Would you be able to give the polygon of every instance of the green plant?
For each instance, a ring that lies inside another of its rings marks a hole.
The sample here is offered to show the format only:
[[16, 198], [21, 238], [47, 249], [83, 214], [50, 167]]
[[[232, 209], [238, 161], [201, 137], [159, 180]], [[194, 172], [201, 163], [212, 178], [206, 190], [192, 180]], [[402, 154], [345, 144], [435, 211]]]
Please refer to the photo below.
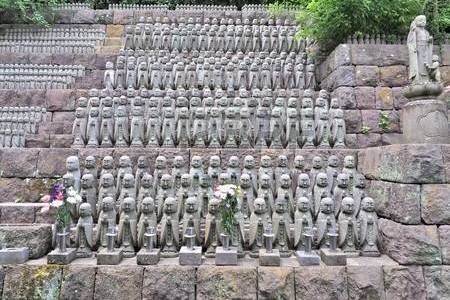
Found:
[[63, 0], [0, 0], [0, 12], [6, 13], [7, 15], [12, 16], [18, 21], [26, 23], [33, 23], [42, 26], [48, 26], [51, 22], [53, 18], [54, 14], [54, 8]]
[[384, 112], [380, 112], [379, 116], [379, 120], [378, 124], [380, 128], [381, 128], [383, 132], [386, 132], [390, 130], [391, 122], [388, 113]]
[[423, 12], [427, 17], [427, 28], [432, 34], [436, 43], [441, 43], [444, 41], [446, 33], [450, 33], [450, 0], [424, 0]]
[[361, 133], [366, 134], [368, 134], [370, 132], [371, 128], [367, 126], [362, 126], [361, 131]]
[[223, 230], [229, 237], [233, 237], [235, 233], [235, 227], [237, 223], [236, 218], [235, 220], [235, 215], [238, 211], [238, 202], [237, 198], [239, 194], [239, 190], [236, 186], [232, 185], [223, 185], [218, 187], [218, 191], [220, 194], [221, 201], [220, 208], [220, 212], [221, 226]]

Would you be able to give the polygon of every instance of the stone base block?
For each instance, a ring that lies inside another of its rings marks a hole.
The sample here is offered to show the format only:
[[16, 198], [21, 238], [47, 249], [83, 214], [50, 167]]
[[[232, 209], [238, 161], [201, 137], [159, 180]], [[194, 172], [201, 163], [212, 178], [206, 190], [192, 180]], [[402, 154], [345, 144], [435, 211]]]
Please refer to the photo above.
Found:
[[339, 250], [332, 251], [329, 249], [320, 249], [319, 253], [320, 253], [321, 260], [327, 265], [332, 266], [342, 266], [347, 264], [347, 258], [346, 253], [345, 253], [338, 249]]
[[403, 130], [404, 138], [406, 143], [413, 144], [429, 143], [432, 144], [445, 144], [449, 142], [448, 116], [447, 105], [442, 101], [434, 99], [428, 99], [426, 100], [419, 100], [410, 102], [405, 105], [402, 110]]
[[259, 252], [259, 264], [262, 266], [280, 266], [280, 253], [278, 249], [273, 249], [272, 252], [269, 253], [265, 250], [267, 249], [260, 249]]
[[0, 250], [0, 265], [15, 264], [21, 264], [27, 261], [29, 257], [29, 249], [25, 247], [20, 247], [22, 248], [5, 248]]
[[182, 265], [193, 265], [197, 266], [202, 264], [202, 248], [200, 247], [195, 247], [192, 249], [190, 249], [185, 246], [184, 246], [180, 248], [179, 259], [179, 264]]
[[300, 265], [302, 266], [306, 266], [319, 265], [320, 263], [320, 257], [314, 252], [307, 253], [303, 251], [296, 251], [295, 254]]
[[50, 252], [47, 257], [47, 263], [50, 264], [56, 264], [65, 265], [71, 263], [76, 257], [76, 249], [74, 248], [67, 248], [65, 252], [61, 252], [57, 249]]
[[114, 249], [114, 251], [110, 252], [107, 251], [107, 249], [103, 249], [98, 252], [97, 257], [97, 265], [115, 265], [119, 264], [122, 260], [123, 256], [123, 250], [121, 249]]
[[137, 254], [137, 264], [140, 265], [155, 265], [159, 262], [160, 258], [160, 249], [154, 249], [150, 252], [149, 252], [145, 249], [141, 249]]
[[79, 258], [91, 258], [93, 253], [91, 252], [93, 251], [88, 250], [84, 250], [80, 251], [79, 248], [76, 253], [76, 257]]
[[360, 252], [358, 251], [354, 251], [350, 252], [344, 251], [345, 255], [346, 253], [347, 258], [356, 258], [360, 256]]
[[237, 265], [237, 257], [238, 259], [237, 252], [237, 248], [235, 247], [231, 247], [227, 250], [223, 249], [223, 247], [217, 247], [216, 249], [215, 264], [219, 266], [232, 265]]

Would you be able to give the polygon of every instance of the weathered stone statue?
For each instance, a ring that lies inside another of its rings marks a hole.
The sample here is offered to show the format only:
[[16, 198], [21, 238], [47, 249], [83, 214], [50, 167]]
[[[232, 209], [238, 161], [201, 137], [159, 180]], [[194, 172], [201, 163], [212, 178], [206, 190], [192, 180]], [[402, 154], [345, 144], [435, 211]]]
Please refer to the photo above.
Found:
[[153, 176], [145, 172], [140, 181], [140, 186], [138, 190], [137, 199], [136, 205], [138, 209], [138, 213], [142, 212], [140, 210], [143, 199], [149, 197], [153, 198], [155, 194], [155, 190], [153, 184]]
[[218, 183], [219, 176], [222, 171], [220, 166], [221, 162], [220, 157], [216, 155], [214, 155], [210, 157], [209, 164], [208, 168], [207, 173], [211, 180], [211, 186], [215, 187]]
[[294, 216], [294, 249], [299, 250], [304, 249], [305, 243], [304, 238], [304, 234], [307, 228], [312, 228], [314, 224], [313, 222], [313, 218], [310, 207], [310, 200], [307, 198], [302, 196], [297, 198], [296, 209]]
[[155, 169], [153, 175], [155, 190], [159, 187], [161, 178], [165, 174], [169, 174], [169, 172], [167, 166], [167, 159], [165, 156], [161, 155], [159, 155], [155, 160]]
[[159, 114], [159, 109], [156, 107], [151, 107], [149, 110], [149, 116], [147, 120], [146, 129], [146, 139], [148, 144], [146, 145], [149, 147], [157, 147], [160, 145], [161, 137], [161, 117]]
[[409, 31], [407, 42], [409, 54], [409, 79], [415, 84], [421, 84], [430, 81], [430, 76], [429, 69], [432, 64], [433, 46], [433, 39], [425, 28], [426, 24], [426, 18], [423, 14], [416, 17], [410, 26], [410, 33]]
[[328, 114], [327, 110], [320, 110], [319, 112], [318, 119], [316, 119], [315, 124], [315, 130], [316, 144], [318, 148], [330, 148], [330, 132]]
[[175, 195], [173, 188], [173, 181], [172, 176], [168, 174], [164, 174], [161, 178], [156, 195], [155, 200], [155, 204], [157, 208], [158, 221], [159, 220], [160, 220], [162, 216], [163, 212], [163, 206], [164, 202], [167, 197], [174, 197]]
[[378, 249], [378, 219], [377, 215], [375, 211], [374, 203], [373, 199], [369, 197], [365, 197], [362, 201], [362, 206], [361, 210], [359, 214], [358, 221], [360, 228], [360, 234], [359, 239], [361, 252], [362, 256], [380, 256], [380, 253]]
[[[328, 179], [326, 173], [320, 172], [322, 173], [318, 173], [315, 185], [314, 184], [313, 191], [314, 203], [313, 210], [314, 216], [316, 216], [317, 217], [320, 211], [320, 204], [323, 198], [327, 198], [330, 197], [328, 185]], [[334, 205], [332, 208], [334, 214]]]
[[85, 199], [85, 200], [90, 206], [91, 214], [95, 220], [97, 216], [97, 193], [93, 175], [91, 174], [86, 174], [82, 176], [81, 181], [81, 185], [80, 196]]
[[[139, 156], [137, 162], [136, 170], [135, 173], [134, 178], [135, 176], [135, 185], [136, 191], [139, 191], [140, 189], [142, 178], [143, 176], [149, 172], [149, 164], [147, 158], [144, 156]], [[137, 206], [138, 208], [138, 204], [137, 202]]]
[[176, 134], [175, 117], [173, 109], [169, 107], [165, 110], [161, 133], [162, 145], [164, 147], [175, 147], [174, 143]]
[[137, 246], [137, 215], [135, 201], [133, 197], [128, 197], [123, 200], [121, 206], [121, 210], [118, 227], [118, 242], [123, 249], [123, 253], [125, 257], [131, 257], [135, 255], [135, 250]]
[[93, 218], [91, 212], [91, 206], [87, 203], [82, 203], [79, 208], [79, 218], [76, 227], [76, 231], [75, 242], [77, 250], [77, 257], [90, 257], [92, 254], [92, 250], [95, 245], [93, 231]]
[[[193, 228], [195, 235], [195, 242], [194, 242], [196, 246], [201, 244], [200, 220], [200, 215], [198, 198], [194, 197], [187, 197], [184, 207], [184, 211], [182, 221], [182, 233], [186, 232], [186, 228]], [[186, 242], [184, 236], [183, 234], [183, 242]]]
[[148, 227], [156, 228], [157, 224], [156, 208], [155, 207], [153, 198], [147, 197], [142, 200], [140, 208], [140, 214], [139, 221], [137, 225], [137, 242], [138, 248], [146, 247], [148, 242], [145, 238], [145, 233]]
[[237, 185], [241, 176], [241, 172], [239, 158], [236, 156], [231, 156], [229, 159], [227, 167], [227, 172], [230, 176], [231, 183]]
[[179, 239], [179, 225], [177, 213], [177, 203], [175, 198], [171, 197], [167, 197], [164, 202], [163, 211], [163, 215], [160, 224], [161, 229], [160, 236], [160, 240], [161, 252], [162, 256], [167, 257], [174, 257], [178, 256], [178, 250], [180, 242]]
[[316, 224], [317, 231], [316, 240], [316, 245], [320, 248], [329, 248], [329, 241], [327, 233], [331, 231], [336, 233], [336, 223], [334, 214], [333, 209], [333, 200], [328, 197], [321, 199], [320, 204], [320, 212], [317, 217]]
[[[127, 174], [133, 174], [132, 165], [132, 163], [130, 157], [126, 155], [124, 155], [119, 158], [118, 169], [116, 178], [116, 182], [117, 194], [121, 194], [120, 193], [122, 187], [123, 179], [126, 173]], [[133, 198], [134, 196], [129, 195]]]
[[242, 174], [247, 174], [250, 176], [251, 184], [252, 182], [253, 191], [256, 192], [258, 188], [258, 178], [257, 171], [255, 167], [256, 162], [254, 157], [250, 155], [248, 155], [244, 157], [243, 165]]
[[279, 199], [283, 199], [287, 201], [286, 204], [286, 208], [290, 216], [293, 216], [294, 212], [295, 203], [294, 202], [293, 194], [291, 186], [291, 180], [289, 174], [282, 174], [279, 179], [279, 185], [277, 189], [277, 193], [276, 196], [277, 202]]
[[255, 196], [250, 177], [248, 174], [242, 174], [240, 177], [239, 181], [239, 185], [241, 192], [240, 197], [238, 200], [239, 205], [239, 209], [243, 215], [246, 220], [254, 210], [254, 202]]
[[273, 195], [273, 191], [270, 178], [268, 174], [263, 174], [259, 181], [259, 188], [257, 193], [257, 197], [265, 200], [266, 206], [270, 215], [272, 214], [275, 208], [275, 203]]
[[119, 192], [119, 196], [116, 202], [117, 205], [120, 206], [120, 212], [123, 205], [122, 205], [124, 200], [129, 197], [135, 199], [136, 197], [135, 179], [133, 175], [130, 173], [128, 173], [123, 176], [122, 182], [122, 186]]
[[330, 193], [333, 191], [336, 184], [337, 177], [339, 173], [338, 166], [339, 160], [337, 156], [335, 155], [330, 155], [328, 158], [328, 164], [326, 170], [327, 175], [328, 179], [328, 184], [330, 192]]
[[186, 173], [187, 173], [187, 169], [185, 161], [183, 157], [178, 155], [174, 157], [172, 170], [171, 174], [174, 180], [174, 188], [179, 188], [181, 184], [181, 176]]
[[258, 176], [259, 180], [261, 180], [262, 176], [265, 174], [269, 175], [271, 187], [272, 186], [273, 186], [274, 175], [272, 167], [272, 160], [270, 156], [266, 155], [265, 155], [261, 157], [260, 166]]
[[309, 201], [309, 208], [313, 213], [314, 209], [313, 200], [312, 189], [309, 176], [305, 173], [301, 173], [298, 177], [298, 184], [295, 193], [295, 198], [298, 199], [301, 197], [306, 197]]
[[204, 254], [208, 257], [214, 257], [216, 248], [220, 243], [220, 237], [221, 231], [219, 215], [220, 200], [216, 198], [212, 198], [208, 206], [208, 213], [205, 219], [205, 231], [204, 248], [206, 248], [206, 253]]
[[349, 189], [351, 189], [352, 188], [354, 184], [354, 180], [359, 173], [356, 168], [356, 165], [354, 156], [349, 155], [344, 157], [344, 165], [342, 171], [342, 173], [344, 173], [348, 175], [349, 179]]
[[342, 208], [338, 218], [339, 240], [338, 244], [341, 249], [345, 252], [355, 252], [358, 245], [358, 241], [359, 237], [356, 219], [354, 211], [353, 199], [349, 197], [345, 197], [342, 201]]
[[79, 106], [76, 110], [75, 115], [75, 119], [73, 125], [72, 131], [73, 139], [73, 145], [76, 146], [84, 146], [87, 141], [86, 140], [87, 119], [86, 118], [86, 109]]
[[114, 203], [115, 203], [116, 194], [116, 190], [114, 182], [114, 178], [112, 174], [110, 173], [104, 173], [101, 177], [99, 182], [100, 184], [98, 193], [98, 197], [96, 211], [99, 212], [103, 206], [102, 203], [104, 198], [109, 197], [113, 199]]
[[312, 162], [312, 167], [309, 173], [309, 176], [311, 181], [311, 185], [314, 186], [316, 181], [316, 177], [318, 173], [325, 172], [322, 158], [319, 156], [314, 156]]
[[296, 155], [294, 158], [293, 167], [291, 170], [292, 188], [295, 189], [298, 185], [298, 177], [300, 174], [305, 172], [305, 158], [301, 155]]
[[74, 181], [73, 189], [77, 192], [81, 191], [80, 190], [81, 173], [80, 168], [79, 160], [77, 156], [68, 156], [66, 160], [66, 172], [72, 174]]
[[285, 155], [279, 155], [277, 159], [277, 166], [276, 166], [274, 174], [275, 178], [275, 189], [277, 189], [280, 184], [282, 175], [286, 174], [290, 176], [290, 172], [288, 164], [289, 164], [288, 159], [289, 158]]
[[331, 142], [334, 148], [345, 148], [346, 125], [345, 123], [343, 110], [339, 108], [340, 109], [335, 109], [334, 116], [330, 121]]
[[143, 115], [144, 115], [143, 108], [138, 106], [137, 106], [132, 109], [131, 129], [130, 133], [131, 137], [131, 146], [134, 147], [142, 147], [143, 145], [144, 140], [145, 136], [145, 123]]
[[301, 137], [303, 148], [314, 148], [315, 132], [314, 128], [315, 128], [313, 116], [313, 109], [310, 107], [305, 107], [301, 109], [301, 119], [300, 123], [301, 133]]
[[113, 90], [115, 87], [115, 73], [114, 66], [113, 62], [107, 61], [105, 67], [106, 69], [104, 73], [104, 78], [103, 83], [106, 89], [111, 90]]
[[288, 204], [285, 199], [280, 198], [276, 200], [275, 209], [272, 215], [273, 232], [275, 236], [273, 243], [274, 248], [280, 250], [280, 256], [284, 257], [288, 257], [291, 255], [290, 246], [290, 217], [287, 208]]
[[111, 107], [104, 107], [102, 111], [102, 119], [100, 129], [100, 139], [101, 147], [112, 147], [113, 145], [114, 131], [114, 127], [113, 112]]
[[354, 208], [355, 216], [358, 216], [360, 212], [362, 199], [363, 200], [367, 195], [365, 189], [366, 185], [366, 181], [364, 176], [360, 174], [358, 174], [355, 179], [353, 189], [351, 192], [352, 197], [354, 201]]
[[116, 213], [114, 201], [112, 197], [107, 197], [103, 199], [101, 211], [99, 215], [98, 220], [96, 231], [96, 237], [95, 239], [96, 243], [99, 247], [106, 248], [107, 246], [107, 236], [108, 228], [116, 226]]
[[268, 212], [265, 200], [261, 198], [256, 198], [254, 202], [254, 211], [251, 213], [249, 225], [249, 240], [248, 244], [251, 251], [250, 256], [253, 257], [258, 257], [260, 249], [264, 248], [264, 235], [265, 230], [271, 222], [271, 218]]
[[339, 214], [341, 209], [341, 203], [343, 199], [349, 196], [348, 189], [348, 181], [349, 183], [348, 175], [344, 173], [342, 173], [337, 176], [336, 186], [333, 190], [334, 211], [336, 218]]
[[259, 107], [256, 112], [256, 117], [255, 136], [255, 140], [254, 142], [255, 148], [262, 149], [267, 148], [267, 141], [269, 137], [270, 125], [270, 118], [269, 113], [267, 108]]
[[280, 149], [283, 148], [283, 145], [285, 138], [284, 126], [282, 120], [282, 113], [281, 108], [277, 107], [276, 107], [272, 109], [270, 123], [270, 129], [269, 136], [270, 144], [270, 148], [276, 149]]
[[189, 173], [191, 177], [192, 185], [194, 191], [198, 190], [200, 179], [204, 174], [203, 167], [203, 161], [201, 156], [194, 155], [191, 159], [191, 167]]
[[117, 109], [117, 113], [114, 124], [114, 136], [115, 146], [118, 147], [127, 147], [129, 142], [129, 136], [130, 138], [129, 131], [128, 117], [127, 113], [126, 108], [120, 105]]
[[97, 181], [98, 183], [98, 175], [99, 175], [96, 162], [96, 158], [94, 156], [90, 155], [85, 158], [83, 173], [82, 172], [83, 175], [90, 174], [93, 176], [94, 182], [94, 186], [96, 187], [98, 186]]

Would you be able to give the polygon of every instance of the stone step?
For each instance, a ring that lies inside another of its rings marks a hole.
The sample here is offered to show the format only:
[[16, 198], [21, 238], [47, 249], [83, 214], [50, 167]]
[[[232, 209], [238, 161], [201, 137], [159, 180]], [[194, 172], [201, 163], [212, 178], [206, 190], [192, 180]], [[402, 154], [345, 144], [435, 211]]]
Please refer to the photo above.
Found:
[[48, 215], [44, 210], [49, 208], [49, 203], [19, 203], [7, 202], [5, 203], [0, 203], [0, 224], [35, 224], [33, 223], [42, 224], [50, 224], [54, 222], [53, 217]]

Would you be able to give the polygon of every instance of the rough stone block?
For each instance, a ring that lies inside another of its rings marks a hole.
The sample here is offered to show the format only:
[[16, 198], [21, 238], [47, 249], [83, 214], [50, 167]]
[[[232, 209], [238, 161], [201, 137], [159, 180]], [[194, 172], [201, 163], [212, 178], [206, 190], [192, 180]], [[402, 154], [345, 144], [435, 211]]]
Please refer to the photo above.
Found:
[[20, 247], [22, 248], [4, 248], [0, 249], [0, 263], [1, 265], [22, 264], [26, 262], [29, 258], [29, 252], [28, 248], [24, 247]]
[[95, 11], [95, 23], [100, 24], [112, 24], [113, 22], [113, 11], [111, 10], [105, 9], [101, 10], [97, 9]]
[[375, 95], [376, 107], [378, 109], [388, 110], [389, 109], [393, 109], [394, 98], [393, 95], [392, 89], [388, 87], [377, 87], [375, 91]]
[[384, 282], [383, 274], [383, 270], [381, 266], [347, 266], [346, 270], [347, 272], [347, 276], [349, 299], [385, 299]]
[[55, 113], [54, 111], [52, 118], [52, 122], [62, 122], [66, 121], [71, 122], [75, 119], [74, 113], [72, 112], [68, 112], [56, 111]]
[[37, 202], [43, 195], [49, 193], [50, 183], [47, 179], [24, 179], [16, 178], [0, 178], [0, 193], [2, 196], [0, 199], [1, 202]]
[[22, 265], [19, 265], [7, 268], [4, 282], [2, 299], [42, 299], [43, 295], [48, 299], [58, 299], [60, 291], [62, 276], [62, 267], [55, 265], [34, 266]]
[[91, 9], [84, 9], [80, 10], [76, 10], [74, 11], [74, 15], [71, 23], [90, 24], [94, 24], [95, 22], [95, 11]]
[[296, 251], [295, 254], [300, 265], [301, 266], [307, 266], [320, 265], [320, 257], [314, 252], [307, 253], [304, 251]]
[[258, 267], [258, 299], [295, 299], [294, 269], [286, 267]]
[[393, 87], [392, 90], [394, 100], [393, 104], [395, 109], [402, 109], [404, 105], [408, 102], [408, 100], [403, 94], [403, 88], [401, 87]]
[[426, 293], [422, 268], [421, 266], [383, 266], [384, 276], [384, 282], [386, 295], [386, 299], [412, 299], [419, 300], [426, 299]]
[[406, 45], [390, 45], [360, 44], [351, 45], [351, 52], [352, 64], [357, 65], [389, 66], [392, 65], [407, 65], [409, 61], [407, 48]]
[[8, 149], [2, 149], [0, 153], [1, 163], [2, 177], [17, 177], [22, 178], [31, 177], [35, 174], [37, 167], [37, 162], [36, 157], [38, 157], [39, 151], [38, 149], [19, 149], [12, 148]]
[[445, 66], [450, 66], [450, 46], [449, 44], [445, 44], [440, 46], [441, 48], [441, 64]]
[[346, 127], [347, 133], [356, 133], [360, 132], [362, 125], [362, 118], [361, 111], [359, 110], [345, 110], [344, 113], [344, 119], [346, 123]]
[[403, 225], [387, 219], [379, 219], [379, 231], [382, 248], [382, 252], [388, 255], [400, 264], [413, 265], [433, 265], [442, 263], [439, 240], [436, 226], [414, 225]]
[[443, 264], [450, 264], [450, 225], [443, 225], [438, 228], [440, 244], [441, 246], [441, 250], [443, 262]]
[[102, 249], [98, 251], [96, 258], [97, 258], [97, 265], [118, 265], [122, 260], [124, 256], [123, 250], [119, 248], [117, 248], [112, 251], [107, 251], [106, 249]]
[[443, 155], [442, 147], [439, 145], [434, 145], [430, 144], [424, 145], [410, 144], [412, 145], [394, 145], [368, 149], [359, 152], [358, 157], [358, 168], [367, 178], [403, 183], [446, 183], [446, 168]]
[[446, 299], [450, 297], [450, 266], [424, 266], [423, 269], [427, 298], [428, 299]]
[[381, 135], [382, 143], [383, 146], [388, 145], [401, 144], [404, 142], [403, 139], [403, 134], [399, 133], [385, 133]]
[[195, 267], [172, 265], [160, 265], [158, 266], [151, 266], [145, 267], [142, 294], [142, 299], [195, 299], [196, 270]]
[[272, 249], [272, 252], [268, 253], [265, 249], [260, 249], [259, 252], [259, 265], [262, 266], [280, 266], [280, 254], [278, 249]]
[[394, 66], [380, 67], [380, 85], [388, 86], [390, 87], [399, 86], [403, 86], [407, 84], [408, 82], [408, 76], [406, 66], [402, 65], [396, 65]]
[[141, 295], [143, 283], [143, 267], [137, 266], [99, 266], [96, 273], [94, 299], [141, 299]]
[[48, 134], [41, 133], [36, 135], [32, 134], [30, 135], [26, 135], [25, 140], [25, 147], [28, 148], [49, 148], [50, 146], [50, 138], [49, 134]]
[[208, 266], [200, 266], [197, 271], [197, 299], [255, 299], [257, 296], [257, 272], [256, 268], [239, 266], [226, 266], [222, 267]]
[[20, 247], [28, 247], [30, 252], [29, 255], [31, 259], [39, 258], [47, 254], [51, 248], [52, 236], [52, 231], [50, 225], [33, 225], [20, 225], [0, 226], [0, 239], [4, 244], [7, 247], [15, 248]]
[[350, 49], [349, 45], [345, 44], [340, 44], [330, 53], [324, 63], [321, 64], [318, 69], [319, 77], [321, 81], [326, 77], [339, 66], [349, 65], [351, 62], [350, 53]]
[[361, 112], [362, 122], [362, 126], [370, 129], [369, 132], [372, 133], [380, 133], [383, 131], [382, 130], [379, 125], [380, 119], [380, 111], [376, 110], [362, 110]]
[[352, 109], [356, 108], [357, 103], [355, 99], [355, 95], [354, 88], [350, 87], [342, 86], [344, 87], [339, 87], [332, 92], [331, 97], [332, 98], [338, 98], [340, 106], [343, 109]]
[[295, 281], [296, 299], [348, 299], [347, 282], [345, 271], [345, 267], [337, 266], [333, 267], [325, 266], [313, 266], [309, 267], [305, 267], [295, 268]]
[[194, 247], [193, 249], [189, 249], [185, 246], [182, 246], [179, 252], [179, 264], [182, 265], [197, 265], [195, 266], [201, 265], [202, 261], [202, 248], [200, 247]]
[[106, 26], [106, 36], [111, 38], [122, 38], [122, 37], [124, 33], [124, 26], [122, 25], [114, 25], [110, 24]]
[[380, 217], [384, 217], [399, 223], [408, 224], [420, 224], [421, 222], [420, 208], [421, 208], [420, 204], [421, 192], [420, 185], [392, 183], [383, 181], [370, 181], [367, 188], [367, 192], [375, 201], [375, 205], [377, 213]]
[[355, 87], [354, 89], [355, 99], [356, 105], [358, 109], [374, 109], [375, 107], [375, 89], [372, 87], [366, 86], [362, 86], [360, 87]]
[[93, 299], [94, 295], [94, 290], [96, 269], [94, 266], [80, 265], [69, 265], [64, 267], [63, 272], [63, 276], [60, 294], [60, 299], [74, 300], [81, 299]]
[[66, 168], [65, 164], [67, 157], [75, 155], [75, 157], [78, 153], [76, 149], [41, 149], [38, 159], [38, 164], [37, 175], [43, 177], [52, 177], [61, 176], [66, 173]]
[[339, 87], [343, 86], [347, 86], [352, 87], [356, 85], [355, 76], [355, 67], [351, 66], [340, 66], [329, 75], [322, 83], [322, 88], [328, 89], [329, 90], [333, 90]]
[[50, 148], [66, 148], [66, 149], [71, 147], [73, 142], [73, 136], [70, 134], [51, 134], [50, 137]]
[[421, 202], [422, 212], [422, 218], [426, 224], [450, 224], [450, 184], [431, 184], [429, 185], [423, 185], [422, 188]]
[[60, 252], [60, 251], [56, 249], [50, 252], [47, 256], [47, 263], [49, 264], [53, 264], [66, 265], [71, 263], [76, 257], [76, 249], [74, 248], [66, 248], [68, 249], [64, 252]]
[[154, 249], [150, 252], [143, 248], [138, 252], [136, 256], [138, 266], [139, 265], [154, 265], [158, 263], [160, 259], [160, 249]]
[[450, 66], [441, 66], [440, 69], [441, 75], [441, 79], [444, 86], [448, 86], [450, 83]]
[[237, 248], [233, 247], [229, 247], [231, 248], [225, 250], [223, 247], [218, 247], [216, 248], [215, 259], [215, 264], [218, 266], [224, 266], [237, 265]]
[[328, 266], [343, 266], [347, 264], [347, 254], [344, 252], [338, 249], [334, 251], [330, 251], [332, 250], [325, 248], [319, 250], [319, 254], [323, 263]]
[[380, 74], [379, 67], [375, 66], [356, 66], [355, 71], [356, 85], [359, 86], [371, 86], [373, 87], [378, 85]]
[[369, 133], [367, 134], [357, 134], [356, 137], [357, 148], [363, 149], [365, 148], [381, 146], [382, 142], [381, 138], [381, 134], [377, 133]]
[[113, 23], [114, 24], [132, 24], [134, 15], [134, 12], [131, 10], [114, 10]]

